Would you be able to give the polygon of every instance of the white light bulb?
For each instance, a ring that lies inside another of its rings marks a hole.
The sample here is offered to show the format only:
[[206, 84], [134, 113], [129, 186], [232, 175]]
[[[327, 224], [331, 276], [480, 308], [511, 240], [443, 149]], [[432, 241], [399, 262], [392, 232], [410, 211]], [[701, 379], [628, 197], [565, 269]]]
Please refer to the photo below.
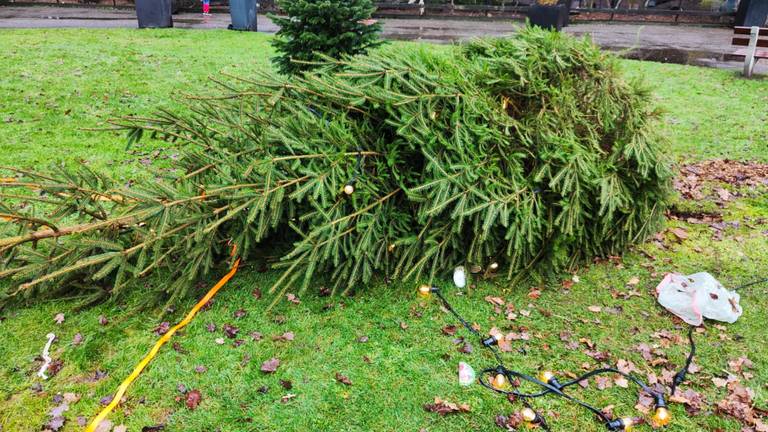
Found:
[[464, 266], [459, 266], [454, 269], [453, 276], [453, 280], [455, 285], [459, 288], [464, 288], [466, 285], [466, 272]]

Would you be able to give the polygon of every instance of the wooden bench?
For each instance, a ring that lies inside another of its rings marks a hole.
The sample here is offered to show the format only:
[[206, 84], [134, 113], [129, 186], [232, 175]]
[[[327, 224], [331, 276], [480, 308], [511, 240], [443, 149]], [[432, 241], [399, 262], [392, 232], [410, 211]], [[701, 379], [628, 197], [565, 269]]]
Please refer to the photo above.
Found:
[[734, 28], [734, 36], [732, 41], [732, 45], [737, 46], [745, 46], [746, 48], [739, 49], [734, 54], [737, 56], [744, 56], [745, 59], [743, 73], [747, 77], [751, 77], [755, 63], [760, 59], [768, 59], [768, 28], [761, 28], [756, 26], [752, 27], [737, 27]]

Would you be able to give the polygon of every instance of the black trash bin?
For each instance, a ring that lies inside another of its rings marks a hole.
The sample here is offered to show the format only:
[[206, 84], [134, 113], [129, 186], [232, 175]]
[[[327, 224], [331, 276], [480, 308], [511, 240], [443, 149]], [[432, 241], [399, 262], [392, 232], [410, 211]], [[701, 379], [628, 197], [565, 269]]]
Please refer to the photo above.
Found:
[[231, 19], [230, 29], [246, 31], [257, 31], [257, 20], [258, 4], [257, 0], [230, 0], [229, 4]]
[[164, 28], [173, 27], [172, 16], [172, 0], [135, 0], [135, 5], [139, 28]]
[[556, 4], [541, 4], [537, 1], [530, 6], [528, 12], [528, 16], [530, 24], [547, 29], [553, 29], [559, 31], [569, 24], [570, 3], [566, 0], [561, 0]]
[[755, 26], [762, 27], [766, 25], [766, 21], [768, 18], [768, 0], [741, 0], [738, 7], [735, 20], [735, 24], [738, 26]]

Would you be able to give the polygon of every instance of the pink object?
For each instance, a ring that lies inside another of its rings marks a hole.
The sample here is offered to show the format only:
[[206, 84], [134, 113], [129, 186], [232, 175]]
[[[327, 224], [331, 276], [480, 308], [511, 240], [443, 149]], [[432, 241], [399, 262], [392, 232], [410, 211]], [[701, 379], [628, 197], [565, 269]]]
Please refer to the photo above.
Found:
[[209, 1], [204, 1], [203, 4], [203, 13], [205, 14], [209, 14], [210, 12], [210, 5]]

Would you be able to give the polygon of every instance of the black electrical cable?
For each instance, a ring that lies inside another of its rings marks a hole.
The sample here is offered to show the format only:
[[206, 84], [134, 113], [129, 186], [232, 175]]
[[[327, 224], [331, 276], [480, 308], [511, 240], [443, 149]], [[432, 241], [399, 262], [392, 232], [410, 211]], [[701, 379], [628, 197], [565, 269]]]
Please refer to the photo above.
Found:
[[[492, 338], [488, 339], [484, 339], [482, 335], [457, 312], [443, 295], [441, 291], [437, 288], [433, 286], [432, 290], [440, 299], [447, 310], [471, 333], [480, 339], [481, 339], [481, 344], [492, 352], [499, 365], [503, 366], [503, 361], [499, 353], [495, 348], [493, 344], [496, 340]], [[493, 339], [493, 342], [490, 340]]]
[[[540, 397], [550, 393], [556, 394], [591, 411], [606, 422], [612, 420], [601, 410], [563, 392], [559, 386], [552, 385], [551, 383], [546, 383], [528, 375], [512, 370], [510, 370], [503, 366], [498, 366], [495, 368], [484, 369], [480, 374], [479, 383], [483, 386], [496, 392], [508, 395], [512, 395], [523, 399]], [[518, 378], [538, 385], [547, 389], [540, 394], [529, 394], [523, 393], [513, 390], [509, 391], [495, 388], [488, 384], [481, 376], [493, 373], [498, 374], [502, 374], [511, 382], [511, 377]]]
[[683, 368], [675, 374], [671, 388], [671, 395], [674, 395], [678, 386], [684, 382], [693, 360], [696, 350], [695, 343], [693, 337], [694, 326], [690, 326], [688, 334], [688, 338], [690, 345], [690, 351]]
[[733, 290], [738, 290], [752, 286], [765, 283], [768, 283], [768, 278], [764, 278], [762, 279], [756, 280], [733, 288]]
[[[617, 374], [629, 379], [654, 398], [657, 409], [666, 408], [666, 404], [663, 394], [652, 389], [637, 377], [614, 368], [601, 368], [590, 371], [572, 380], [562, 383], [553, 378], [545, 382], [533, 377], [507, 368], [495, 346], [498, 341], [495, 337], [485, 338], [457, 312], [437, 287], [430, 287], [428, 292], [435, 293], [446, 309], [472, 334], [479, 338], [483, 346], [492, 352], [498, 363], [496, 367], [484, 369], [478, 376], [478, 382], [483, 386], [495, 392], [507, 395], [509, 400], [512, 401], [511, 395], [518, 398], [526, 408], [532, 410], [536, 417], [536, 421], [544, 430], [549, 431], [549, 427], [544, 418], [532, 408], [527, 399], [542, 397], [551, 394], [555, 394], [592, 412], [603, 421], [607, 429], [614, 431], [625, 430], [627, 426], [622, 419], [613, 420], [603, 411], [564, 392], [563, 390], [593, 376], [606, 373]], [[492, 386], [486, 377], [494, 374], [501, 374], [511, 383], [515, 378], [535, 384], [543, 389], [537, 393], [525, 393], [515, 390], [505, 390]], [[691, 326], [688, 337], [691, 348], [684, 367], [675, 377], [675, 382], [672, 387], [672, 395], [677, 385], [683, 382], [692, 362], [696, 350], [693, 338], [693, 328]]]

